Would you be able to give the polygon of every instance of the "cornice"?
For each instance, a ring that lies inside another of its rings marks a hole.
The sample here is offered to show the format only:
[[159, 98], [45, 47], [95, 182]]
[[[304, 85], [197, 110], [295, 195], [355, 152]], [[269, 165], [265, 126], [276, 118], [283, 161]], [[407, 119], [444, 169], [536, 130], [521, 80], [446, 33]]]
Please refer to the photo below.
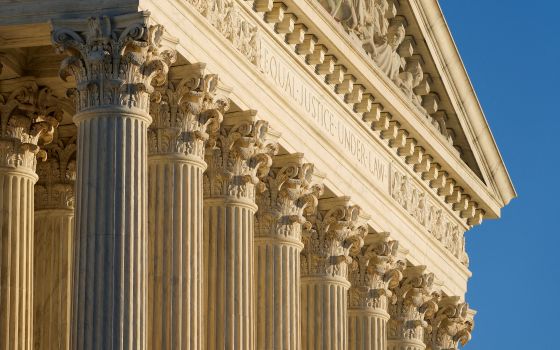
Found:
[[516, 198], [517, 194], [481, 106], [469, 76], [466, 70], [441, 9], [437, 0], [410, 0], [412, 7], [424, 24], [422, 28], [425, 39], [430, 47], [433, 58], [438, 64], [441, 76], [453, 103], [462, 126], [470, 131], [467, 136], [472, 147], [478, 150], [474, 154], [482, 168], [486, 180], [499, 196], [502, 206], [507, 205], [512, 199]]

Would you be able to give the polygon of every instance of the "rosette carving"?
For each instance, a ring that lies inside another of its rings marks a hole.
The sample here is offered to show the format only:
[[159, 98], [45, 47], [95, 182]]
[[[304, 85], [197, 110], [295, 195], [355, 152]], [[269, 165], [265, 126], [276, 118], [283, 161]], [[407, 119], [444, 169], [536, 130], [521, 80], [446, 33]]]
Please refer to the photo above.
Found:
[[83, 22], [69, 21], [53, 21], [52, 42], [57, 50], [69, 56], [62, 61], [59, 74], [64, 81], [71, 75], [75, 78], [77, 86], [69, 92], [75, 100], [77, 112], [103, 106], [122, 106], [139, 109], [146, 113], [149, 111], [149, 94], [153, 91], [152, 82], [156, 85], [162, 85], [165, 81], [170, 64], [176, 60], [176, 53], [172, 48], [164, 46], [165, 40], [163, 25], [149, 25], [149, 12], [139, 12], [132, 15], [92, 17]]
[[313, 215], [317, 206], [319, 197], [323, 192], [323, 185], [317, 181], [313, 164], [304, 162], [302, 153], [293, 155], [279, 156], [274, 158], [272, 167], [268, 175], [263, 179], [264, 191], [257, 195], [258, 210], [256, 214], [255, 229], [257, 236], [271, 236], [283, 238], [301, 244], [301, 237], [302, 227], [309, 225], [305, 214]]
[[397, 287], [403, 276], [404, 262], [397, 260], [398, 246], [398, 242], [393, 240], [389, 240], [389, 233], [379, 233], [366, 236], [364, 247], [351, 252], [353, 261], [350, 267], [349, 276], [350, 285], [348, 302], [350, 308], [369, 309], [375, 309], [387, 312], [389, 300], [390, 302], [394, 293], [389, 289]]
[[350, 204], [348, 196], [333, 200], [321, 200], [317, 212], [312, 215], [308, 215], [309, 226], [304, 230], [303, 235], [304, 248], [301, 254], [301, 274], [307, 276], [330, 277], [336, 277], [346, 280], [348, 273], [348, 267], [352, 262], [349, 251], [360, 249], [363, 245], [363, 240], [368, 231], [359, 206]]
[[389, 306], [389, 312], [391, 316], [389, 323], [389, 339], [394, 339], [414, 341], [422, 343], [424, 339], [424, 330], [428, 325], [425, 319], [429, 318], [437, 312], [438, 308], [439, 294], [432, 292], [434, 277], [433, 273], [424, 273], [426, 266], [416, 266], [414, 267], [407, 267], [404, 271], [402, 280], [397, 287], [393, 288], [394, 298], [394, 303]]
[[169, 82], [166, 87], [156, 89], [151, 97], [150, 113], [153, 121], [148, 130], [148, 138], [150, 154], [162, 154], [179, 153], [204, 159], [205, 148], [210, 134], [217, 133], [223, 120], [223, 114], [229, 107], [228, 98], [217, 95], [218, 76], [214, 74], [205, 74], [204, 65], [198, 64], [189, 66], [188, 74], [180, 81]]
[[278, 152], [278, 145], [275, 139], [270, 135], [268, 122], [254, 119], [253, 115], [242, 112], [240, 116], [234, 116], [226, 117], [220, 129], [215, 133], [210, 135], [206, 152], [206, 161], [208, 168], [205, 174], [206, 179], [204, 189], [206, 197], [232, 197], [254, 203], [257, 190], [263, 190], [261, 179], [267, 175], [272, 164], [272, 156]]
[[52, 141], [54, 132], [63, 116], [63, 112], [58, 100], [49, 88], [39, 88], [35, 83], [27, 83], [15, 89], [9, 96], [0, 96], [0, 166], [11, 167], [25, 167], [35, 172], [38, 157], [46, 160], [46, 153], [40, 148]]
[[469, 307], [467, 303], [460, 302], [460, 297], [443, 297], [439, 303], [439, 310], [428, 320], [429, 326], [426, 335], [427, 350], [458, 350], [460, 343], [462, 347], [471, 340], [471, 334], [474, 324], [473, 319], [469, 313]]
[[35, 208], [39, 209], [70, 208], [74, 208], [74, 185], [76, 177], [76, 137], [62, 138], [58, 137], [50, 144], [44, 147], [48, 156], [47, 161], [40, 163], [37, 167], [37, 172], [39, 179], [35, 187]]

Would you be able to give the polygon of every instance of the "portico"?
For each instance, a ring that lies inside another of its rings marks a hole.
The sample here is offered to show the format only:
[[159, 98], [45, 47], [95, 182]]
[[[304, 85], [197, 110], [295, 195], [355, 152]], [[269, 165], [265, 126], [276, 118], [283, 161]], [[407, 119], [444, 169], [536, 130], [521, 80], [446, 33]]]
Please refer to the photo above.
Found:
[[337, 349], [454, 349], [471, 338], [475, 313], [464, 298], [470, 273], [464, 233], [487, 218], [495, 218], [516, 194], [483, 115], [435, 0], [316, 1], [173, 0], [108, 1], [105, 10], [93, 13], [91, 3], [20, 4], [11, 17], [0, 17], [0, 84], [2, 128], [0, 135], [0, 272], [0, 349]]

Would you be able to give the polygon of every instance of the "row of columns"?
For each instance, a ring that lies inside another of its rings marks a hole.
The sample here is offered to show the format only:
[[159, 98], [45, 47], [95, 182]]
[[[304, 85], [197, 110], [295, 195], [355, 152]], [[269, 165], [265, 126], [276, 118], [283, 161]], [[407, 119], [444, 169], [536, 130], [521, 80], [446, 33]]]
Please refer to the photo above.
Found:
[[[175, 51], [166, 45], [162, 26], [151, 24], [147, 12], [118, 16], [54, 22], [53, 44], [68, 56], [61, 65], [62, 77], [73, 76], [77, 87], [72, 91], [76, 106], [77, 139], [59, 137], [49, 146], [62, 115], [59, 107], [40, 89], [12, 95], [2, 107], [2, 132], [0, 136], [1, 247], [0, 340], [1, 349], [279, 349], [426, 349], [453, 349], [471, 333], [467, 305], [432, 291], [433, 275], [397, 260], [397, 243], [383, 234], [368, 234], [365, 214], [346, 197], [323, 198], [322, 176], [300, 154], [278, 155], [277, 136], [253, 111], [227, 113], [228, 100], [218, 92], [217, 76], [205, 73], [204, 64], [178, 66], [165, 82]], [[45, 149], [51, 157], [37, 169], [40, 179], [35, 191], [37, 158], [45, 155]]]

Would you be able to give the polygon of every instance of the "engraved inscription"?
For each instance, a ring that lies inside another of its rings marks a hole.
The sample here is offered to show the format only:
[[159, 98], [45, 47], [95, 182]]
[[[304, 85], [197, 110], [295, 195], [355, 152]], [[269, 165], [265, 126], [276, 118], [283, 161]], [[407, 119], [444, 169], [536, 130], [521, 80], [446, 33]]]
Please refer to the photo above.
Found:
[[328, 103], [321, 93], [312, 88], [281, 58], [262, 40], [260, 47], [261, 57], [259, 61], [259, 67], [264, 74], [306, 112], [305, 117], [312, 119], [322, 132], [338, 145], [344, 149], [354, 161], [371, 174], [376, 183], [380, 185], [384, 191], [388, 191], [389, 161], [381, 157], [376, 150], [357, 133], [354, 128], [335, 112], [333, 107]]

